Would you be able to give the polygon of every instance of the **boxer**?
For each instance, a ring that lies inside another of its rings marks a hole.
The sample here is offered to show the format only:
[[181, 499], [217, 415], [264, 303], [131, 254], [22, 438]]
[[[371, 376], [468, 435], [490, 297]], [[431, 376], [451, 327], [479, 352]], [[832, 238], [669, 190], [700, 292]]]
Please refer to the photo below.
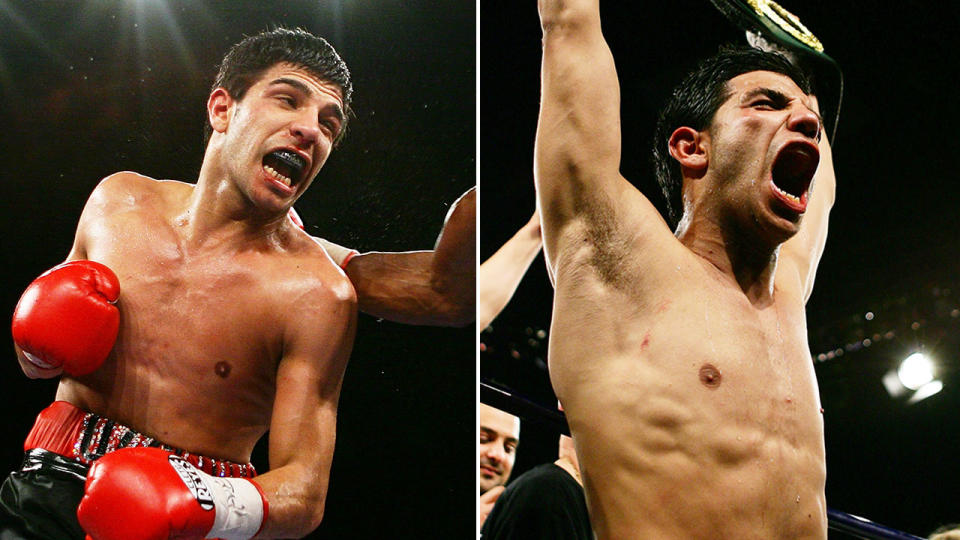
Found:
[[676, 89], [660, 118], [654, 142], [658, 176], [673, 207], [666, 221], [646, 197], [620, 175], [620, 94], [614, 60], [602, 34], [599, 0], [538, 1], [543, 38], [542, 93], [535, 153], [535, 176], [547, 260], [556, 285], [549, 357], [551, 383], [564, 407], [577, 448], [593, 528], [598, 538], [704, 538], [824, 539], [827, 535], [824, 435], [817, 385], [807, 342], [804, 308], [825, 242], [835, 183], [829, 145], [823, 134], [817, 101], [803, 73], [782, 57], [753, 49], [726, 49], [701, 64]]
[[[29, 377], [61, 377], [56, 402], [41, 414], [26, 441], [24, 466], [8, 478], [0, 493], [0, 534], [6, 538], [81, 538], [86, 534], [96, 539], [301, 537], [311, 532], [322, 518], [334, 445], [338, 397], [355, 332], [358, 299], [353, 285], [322, 245], [286, 217], [343, 135], [349, 114], [352, 88], [348, 69], [328, 42], [299, 30], [278, 29], [245, 39], [228, 51], [207, 102], [208, 142], [196, 184], [156, 180], [128, 171], [109, 176], [96, 187], [83, 211], [68, 262], [31, 284], [18, 306], [13, 325], [20, 365]], [[248, 462], [255, 442], [270, 429], [270, 471], [258, 476]], [[443, 234], [436, 250], [407, 256], [409, 269], [439, 264]]]

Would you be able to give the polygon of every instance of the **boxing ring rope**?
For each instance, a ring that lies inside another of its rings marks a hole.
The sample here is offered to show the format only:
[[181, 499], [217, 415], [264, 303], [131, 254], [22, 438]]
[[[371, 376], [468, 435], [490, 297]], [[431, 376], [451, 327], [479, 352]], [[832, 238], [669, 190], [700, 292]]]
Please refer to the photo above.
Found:
[[[570, 431], [563, 412], [555, 409], [548, 408], [514, 392], [499, 387], [481, 379], [480, 386], [480, 401], [491, 406], [527, 420], [544, 425], [558, 432], [570, 436]], [[828, 528], [863, 540], [924, 540], [923, 538], [888, 527], [854, 515], [827, 508]]]

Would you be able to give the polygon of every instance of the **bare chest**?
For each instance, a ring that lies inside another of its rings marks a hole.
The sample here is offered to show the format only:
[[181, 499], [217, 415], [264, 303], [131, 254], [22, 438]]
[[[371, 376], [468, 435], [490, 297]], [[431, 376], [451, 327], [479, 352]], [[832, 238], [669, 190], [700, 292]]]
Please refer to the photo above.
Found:
[[[785, 293], [763, 307], [750, 304], [739, 291], [700, 274], [696, 279], [662, 281], [660, 286], [637, 291], [614, 290], [586, 279], [573, 291], [558, 287], [550, 350], [551, 378], [568, 411], [594, 425], [622, 422], [642, 430], [650, 426], [669, 426], [677, 437], [688, 427], [708, 436], [721, 433], [704, 426], [730, 426], [735, 432], [755, 431], [758, 438], [783, 435], [795, 441], [801, 435], [817, 441], [822, 438], [819, 398], [806, 338], [806, 327], [802, 304]], [[624, 417], [614, 421], [611, 411], [620, 411]]]
[[110, 266], [120, 278], [121, 294], [118, 305], [121, 315], [120, 337], [113, 353], [128, 366], [144, 366], [184, 372], [183, 374], [211, 373], [225, 379], [246, 376], [261, 377], [271, 373], [281, 352], [282, 326], [274, 308], [278, 291], [267, 286], [271, 268], [261, 263], [255, 254], [186, 253], [170, 229], [155, 224], [138, 230], [127, 222], [127, 230], [110, 235], [100, 235], [88, 250], [92, 257]]

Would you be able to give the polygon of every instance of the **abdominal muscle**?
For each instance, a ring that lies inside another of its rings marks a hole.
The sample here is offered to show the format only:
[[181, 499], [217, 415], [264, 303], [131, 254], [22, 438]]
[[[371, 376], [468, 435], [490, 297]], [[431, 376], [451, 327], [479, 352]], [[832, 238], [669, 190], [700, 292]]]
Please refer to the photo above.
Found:
[[815, 378], [806, 347], [803, 322], [775, 331], [768, 315], [742, 312], [712, 291], [684, 291], [667, 300], [646, 302], [640, 309], [608, 295], [583, 295], [582, 283], [576, 295], [565, 295], [559, 286], [550, 349], [551, 381], [565, 409], [577, 447], [594, 528], [600, 539], [659, 538], [826, 538], [823, 426]]

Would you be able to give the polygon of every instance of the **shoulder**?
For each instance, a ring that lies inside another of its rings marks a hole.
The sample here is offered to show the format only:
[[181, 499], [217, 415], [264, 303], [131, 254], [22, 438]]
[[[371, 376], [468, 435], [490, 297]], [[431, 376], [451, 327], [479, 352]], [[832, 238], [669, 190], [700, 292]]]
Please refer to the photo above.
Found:
[[326, 250], [309, 235], [301, 230], [293, 229], [289, 240], [288, 248], [277, 261], [290, 286], [301, 296], [309, 298], [311, 302], [321, 306], [340, 305], [347, 307], [356, 307], [357, 297], [353, 285], [344, 272], [328, 254]]
[[110, 175], [102, 179], [94, 189], [88, 202], [88, 206], [100, 207], [104, 208], [112, 206], [134, 206], [156, 198], [164, 199], [191, 189], [192, 185], [182, 182], [156, 179], [130, 171], [122, 171]]
[[533, 491], [554, 494], [559, 487], [570, 485], [571, 483], [576, 484], [575, 480], [562, 468], [552, 463], [548, 463], [534, 468], [529, 471], [517, 480], [525, 480], [518, 486]]

